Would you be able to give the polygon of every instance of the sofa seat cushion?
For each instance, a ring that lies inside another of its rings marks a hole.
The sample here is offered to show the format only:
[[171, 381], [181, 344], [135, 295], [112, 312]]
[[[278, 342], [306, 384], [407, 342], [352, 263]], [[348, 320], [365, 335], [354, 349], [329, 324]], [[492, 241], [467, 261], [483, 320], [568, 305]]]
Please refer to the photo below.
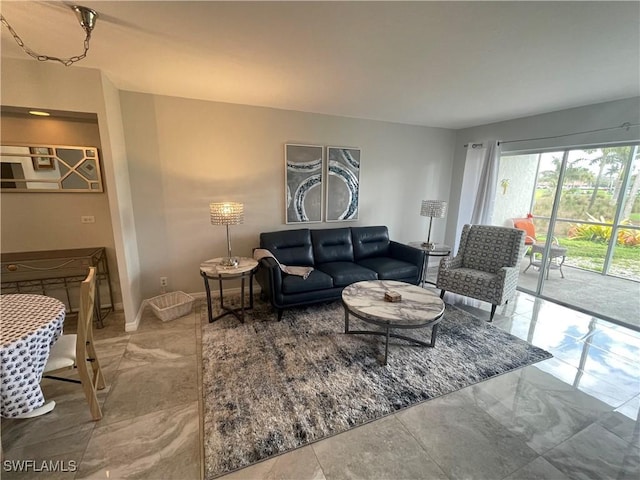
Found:
[[331, 276], [316, 269], [312, 271], [306, 279], [297, 275], [289, 275], [283, 273], [282, 284], [282, 292], [285, 294], [292, 294], [301, 293], [331, 288], [335, 286]]
[[376, 272], [352, 262], [328, 262], [316, 266], [317, 269], [331, 276], [336, 287], [342, 287], [347, 286], [355, 282], [369, 280], [374, 280], [378, 279]]
[[396, 279], [412, 277], [417, 277], [418, 273], [418, 269], [416, 265], [406, 262], [387, 257], [376, 257], [372, 258], [367, 258], [356, 262], [360, 265], [377, 273], [379, 279], [383, 280], [388, 279]]

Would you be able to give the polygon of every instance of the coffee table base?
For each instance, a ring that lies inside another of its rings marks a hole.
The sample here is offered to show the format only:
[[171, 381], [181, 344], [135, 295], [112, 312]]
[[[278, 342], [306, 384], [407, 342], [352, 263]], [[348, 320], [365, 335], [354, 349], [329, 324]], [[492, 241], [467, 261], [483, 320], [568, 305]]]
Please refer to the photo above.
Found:
[[389, 342], [390, 338], [396, 338], [410, 342], [418, 346], [434, 348], [439, 324], [437, 323], [432, 326], [430, 342], [426, 342], [407, 336], [394, 333], [391, 333], [391, 328], [399, 328], [398, 326], [384, 325], [385, 331], [353, 330], [349, 330], [349, 314], [353, 315], [357, 318], [365, 321], [367, 320], [350, 311], [345, 307], [345, 334], [363, 334], [385, 336], [385, 352], [383, 365], [387, 365], [388, 358]]

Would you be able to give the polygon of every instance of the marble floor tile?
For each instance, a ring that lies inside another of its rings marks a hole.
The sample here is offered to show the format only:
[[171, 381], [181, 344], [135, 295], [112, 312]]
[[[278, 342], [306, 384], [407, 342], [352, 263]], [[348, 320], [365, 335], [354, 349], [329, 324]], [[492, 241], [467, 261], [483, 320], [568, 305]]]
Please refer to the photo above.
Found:
[[76, 478], [115, 478], [119, 479], [134, 478], [178, 478], [187, 480], [200, 478], [200, 464], [199, 444], [197, 440], [198, 424], [198, 401], [155, 412], [128, 420], [104, 426], [97, 427], [89, 441]]
[[524, 441], [520, 436], [511, 432], [487, 413], [472, 398], [467, 388], [409, 409], [395, 415], [414, 437], [418, 439], [431, 458], [435, 461], [449, 478], [454, 479], [466, 478], [501, 479], [535, 459], [538, 455]]
[[510, 307], [512, 310], [510, 315], [532, 314], [531, 313], [537, 305], [545, 301], [536, 298], [530, 295], [517, 291], [514, 299], [509, 302]]
[[126, 346], [119, 368], [123, 369], [161, 361], [172, 361], [184, 356], [196, 355], [196, 346], [195, 335], [190, 332], [186, 334], [182, 329], [169, 329], [160, 335], [155, 331], [149, 331], [141, 332], [131, 336]]
[[[2, 443], [5, 453], [16, 452], [16, 448], [36, 445], [36, 450], [48, 450], [52, 455], [82, 449], [95, 425], [81, 386], [73, 383], [45, 379], [42, 383], [42, 387], [45, 398], [53, 400], [57, 403], [54, 410], [47, 414], [29, 419], [2, 419]], [[108, 391], [101, 391], [98, 396], [98, 401], [103, 404]]]
[[126, 369], [118, 372], [112, 385], [111, 390], [103, 408], [103, 424], [116, 422], [179, 405], [197, 401], [197, 375], [196, 368], [197, 362], [195, 355], [176, 358], [172, 360], [166, 360]]
[[534, 460], [520, 469], [505, 478], [504, 480], [570, 480], [570, 478], [565, 475], [542, 457], [539, 457]]
[[601, 417], [598, 423], [608, 430], [626, 441], [634, 444], [640, 447], [640, 396], [636, 396], [628, 402], [607, 415]]
[[619, 407], [638, 394], [633, 387], [635, 383], [625, 385], [621, 385], [617, 383], [615, 378], [610, 379], [606, 377], [593, 375], [563, 361], [556, 358], [552, 358], [543, 362], [538, 363], [535, 367], [561, 380], [568, 385], [573, 385], [581, 391], [598, 399], [606, 403], [615, 408]]
[[512, 334], [517, 337], [526, 340], [526, 338], [530, 329], [531, 319], [530, 317], [523, 315], [514, 315], [498, 318], [494, 318], [493, 324], [494, 326]]
[[630, 334], [631, 330], [622, 331], [609, 328], [598, 328], [589, 342], [589, 344], [610, 354], [618, 356], [631, 363], [640, 361], [640, 336], [635, 336]]
[[[611, 406], [594, 398], [542, 371], [534, 367], [527, 367], [506, 378], [498, 378], [493, 382], [485, 382], [477, 387], [500, 399], [495, 403], [486, 407], [487, 412], [510, 431], [524, 439], [528, 446], [540, 455], [571, 437], [612, 410]], [[504, 385], [511, 380], [508, 386]], [[518, 379], [514, 384], [513, 379]]]
[[578, 480], [615, 479], [640, 479], [640, 453], [637, 445], [632, 445], [610, 432], [600, 425], [593, 424], [544, 455], [545, 459], [570, 478]]
[[[125, 321], [124, 312], [119, 311], [109, 313], [103, 322], [103, 328], [98, 328], [95, 324], [93, 330], [94, 340], [99, 340], [107, 338], [120, 337], [128, 337], [129, 333], [125, 331], [124, 327], [125, 325]], [[65, 329], [67, 325], [67, 321], [65, 318]], [[75, 325], [73, 330], [75, 333]]]
[[311, 446], [307, 446], [292, 451], [286, 454], [280, 455], [220, 477], [220, 480], [245, 480], [249, 479], [258, 480], [280, 480], [291, 479], [322, 480], [326, 479], [314, 452]]
[[550, 352], [557, 358], [578, 368], [584, 372], [600, 378], [609, 383], [614, 383], [630, 398], [640, 393], [640, 362], [627, 359], [614, 353], [603, 350], [591, 344], [587, 341], [566, 345], [558, 349], [554, 349]]
[[583, 340], [593, 335], [597, 329], [597, 321], [591, 317], [585, 316], [577, 316], [575, 311], [571, 314], [561, 313], [557, 310], [553, 310], [555, 316], [551, 316], [550, 314], [533, 312], [532, 323], [534, 324], [533, 333], [529, 338], [543, 340], [548, 336], [557, 337], [569, 337], [576, 340]]
[[600, 325], [603, 330], [610, 329], [623, 334], [626, 336], [631, 336], [636, 339], [640, 339], [640, 330], [633, 330], [628, 328], [628, 327], [608, 322], [604, 322]]
[[124, 336], [118, 336], [100, 339], [94, 341], [94, 346], [99, 359], [110, 357], [122, 356], [126, 349], [131, 335], [126, 335]]
[[368, 479], [372, 478], [383, 479], [421, 479], [425, 478], [436, 479], [446, 479], [446, 476], [415, 439], [394, 416], [389, 416], [372, 423], [364, 425], [313, 444], [312, 446], [327, 480], [348, 479]]

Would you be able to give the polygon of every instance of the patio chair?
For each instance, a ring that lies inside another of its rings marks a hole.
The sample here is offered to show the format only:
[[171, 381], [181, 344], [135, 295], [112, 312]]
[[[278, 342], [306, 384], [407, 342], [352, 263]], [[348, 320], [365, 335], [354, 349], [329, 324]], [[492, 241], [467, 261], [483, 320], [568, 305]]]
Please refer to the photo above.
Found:
[[446, 291], [492, 303], [490, 318], [492, 322], [497, 306], [507, 302], [515, 295], [519, 273], [519, 264], [524, 249], [525, 231], [516, 228], [482, 225], [464, 225], [460, 243], [456, 257], [443, 257], [439, 266], [436, 287], [441, 289], [440, 297], [443, 298]]
[[[95, 391], [105, 389], [105, 382], [96, 353], [93, 340], [93, 320], [96, 289], [96, 267], [90, 267], [88, 276], [80, 285], [80, 306], [78, 318], [77, 334], [63, 334], [51, 348], [50, 354], [44, 369], [44, 377], [81, 384], [90, 409], [91, 414], [94, 420], [101, 420], [102, 414]], [[52, 376], [51, 373], [73, 368], [78, 370], [79, 380], [70, 379], [63, 377]]]
[[[529, 263], [522, 273], [526, 273], [531, 266], [541, 268], [542, 256], [544, 250], [546, 246], [545, 242], [541, 243], [537, 241], [535, 226], [531, 218], [518, 218], [512, 219], [514, 227], [524, 231], [525, 233], [525, 246], [531, 248], [524, 248], [523, 257], [529, 252]], [[549, 271], [552, 269], [559, 269], [562, 278], [564, 278], [564, 273], [561, 268], [565, 261], [567, 252], [566, 248], [561, 247], [557, 237], [553, 236], [552, 240], [546, 272], [549, 279]]]
[[[530, 246], [537, 243], [536, 228], [531, 218], [512, 218], [513, 227], [525, 231], [525, 245]], [[558, 245], [559, 243], [555, 235], [552, 239], [552, 244]]]

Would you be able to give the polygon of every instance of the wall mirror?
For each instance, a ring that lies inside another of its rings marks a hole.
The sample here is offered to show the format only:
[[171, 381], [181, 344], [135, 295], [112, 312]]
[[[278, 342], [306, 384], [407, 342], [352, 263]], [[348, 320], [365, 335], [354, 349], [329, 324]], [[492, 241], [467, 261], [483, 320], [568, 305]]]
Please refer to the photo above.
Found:
[[98, 148], [90, 146], [27, 145], [1, 145], [0, 150], [0, 191], [5, 192], [84, 192], [99, 193], [103, 192], [103, 188]]

